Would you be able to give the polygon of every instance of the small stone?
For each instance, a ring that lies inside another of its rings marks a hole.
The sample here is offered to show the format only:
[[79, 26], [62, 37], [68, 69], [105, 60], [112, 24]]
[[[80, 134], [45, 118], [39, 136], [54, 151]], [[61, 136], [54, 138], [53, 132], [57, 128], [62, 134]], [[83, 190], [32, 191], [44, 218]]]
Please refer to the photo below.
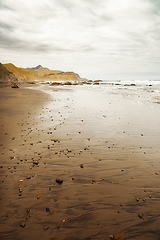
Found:
[[21, 224], [20, 222], [20, 226], [24, 228], [26, 225], [25, 221], [24, 223], [23, 221]]
[[143, 214], [138, 214], [138, 217], [141, 219], [143, 219]]
[[73, 178], [72, 176], [72, 180], [75, 180], [74, 176]]
[[27, 208], [26, 213], [30, 213], [30, 209], [28, 209]]
[[82, 164], [80, 164], [80, 168], [84, 168], [84, 165]]
[[40, 199], [40, 196], [37, 196], [37, 199]]
[[27, 180], [28, 178], [28, 180], [32, 178], [30, 177], [26, 177]]
[[22, 193], [24, 191], [20, 188], [19, 187], [19, 192]]
[[30, 217], [31, 216], [26, 216], [27, 221]]
[[120, 238], [121, 236], [117, 233], [114, 234], [114, 239], [116, 240]]
[[49, 213], [52, 214], [54, 213], [54, 210], [50, 210]]
[[46, 208], [46, 211], [49, 212], [51, 210], [48, 208]]
[[56, 181], [58, 184], [62, 184], [63, 182], [63, 180], [61, 179], [56, 179]]
[[44, 230], [48, 230], [50, 228], [48, 227], [44, 227]]
[[34, 161], [33, 163], [34, 165], [38, 165], [38, 161]]

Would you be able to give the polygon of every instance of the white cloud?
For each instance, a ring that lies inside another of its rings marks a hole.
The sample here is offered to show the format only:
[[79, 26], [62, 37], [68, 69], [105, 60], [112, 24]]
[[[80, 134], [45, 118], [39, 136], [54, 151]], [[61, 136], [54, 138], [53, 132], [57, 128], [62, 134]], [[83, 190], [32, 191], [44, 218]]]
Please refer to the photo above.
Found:
[[[26, 66], [40, 64], [53, 68], [76, 71], [85, 77], [92, 78], [113, 78], [138, 76], [146, 78], [150, 72], [156, 72], [158, 77], [160, 73], [158, 68], [160, 53], [160, 45], [159, 41], [160, 33], [160, 5], [158, 1], [154, 0], [91, 0], [40, 0], [14, 0], [16, 1], [8, 0], [4, 1], [0, 0], [0, 31], [1, 35], [0, 39], [1, 57], [2, 62], [7, 60], [16, 64]], [[23, 59], [20, 57], [23, 52]]]

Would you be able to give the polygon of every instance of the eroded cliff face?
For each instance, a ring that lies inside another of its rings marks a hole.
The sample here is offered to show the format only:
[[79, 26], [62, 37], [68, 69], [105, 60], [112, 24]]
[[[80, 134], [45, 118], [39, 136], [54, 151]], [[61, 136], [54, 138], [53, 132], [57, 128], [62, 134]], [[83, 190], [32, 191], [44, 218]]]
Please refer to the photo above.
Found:
[[65, 80], [78, 81], [80, 79], [79, 75], [73, 72], [65, 72], [57, 70], [51, 70], [47, 68], [45, 68], [40, 65], [36, 66], [38, 67], [32, 68], [26, 68], [33, 71], [43, 78], [45, 81], [45, 79], [48, 80], [46, 79], [55, 80]]
[[18, 82], [18, 80], [14, 74], [6, 68], [5, 67], [1, 62], [0, 65], [0, 86], [4, 86], [13, 84], [14, 83]]
[[19, 81], [30, 81], [38, 79], [40, 79], [40, 76], [36, 73], [33, 71], [22, 68], [19, 68], [12, 64], [13, 63], [9, 63], [7, 64], [3, 64], [3, 65], [8, 71], [12, 72]]
[[81, 80], [80, 76], [77, 74], [73, 72], [65, 72], [57, 70], [51, 70], [47, 68], [45, 68], [40, 65], [36, 66], [38, 67], [28, 68], [19, 68], [12, 64], [13, 63], [10, 63], [6, 64], [2, 64], [3, 68], [4, 67], [18, 79], [18, 81], [23, 82], [29, 82], [35, 80], [47, 80], [66, 81], [77, 81]]

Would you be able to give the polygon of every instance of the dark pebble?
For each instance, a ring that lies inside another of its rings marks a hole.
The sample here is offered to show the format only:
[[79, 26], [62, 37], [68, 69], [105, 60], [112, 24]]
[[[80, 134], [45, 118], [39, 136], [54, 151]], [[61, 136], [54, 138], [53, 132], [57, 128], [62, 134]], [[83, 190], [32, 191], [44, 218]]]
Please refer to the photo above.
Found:
[[33, 163], [34, 165], [38, 165], [38, 161], [34, 161]]
[[84, 165], [82, 164], [80, 164], [80, 168], [84, 168]]
[[21, 225], [20, 226], [24, 228], [26, 225], [27, 224], [23, 222], [19, 224]]
[[31, 179], [31, 177], [26, 177], [26, 179]]
[[27, 208], [26, 213], [30, 213], [30, 209], [28, 209]]
[[63, 182], [64, 181], [60, 179], [56, 179], [56, 181], [58, 184], [62, 184]]
[[48, 208], [46, 208], [46, 211], [49, 212], [51, 210]]
[[143, 214], [138, 214], [138, 217], [141, 219], [143, 219]]

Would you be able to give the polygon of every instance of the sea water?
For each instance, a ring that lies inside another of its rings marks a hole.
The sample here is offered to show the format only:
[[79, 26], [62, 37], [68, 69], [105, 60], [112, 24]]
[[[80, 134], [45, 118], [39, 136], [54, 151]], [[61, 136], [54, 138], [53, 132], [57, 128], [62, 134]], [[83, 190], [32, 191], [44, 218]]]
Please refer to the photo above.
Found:
[[145, 81], [140, 80], [126, 81], [118, 80], [116, 81], [103, 81], [101, 84], [102, 88], [106, 88], [109, 86], [111, 90], [117, 92], [117, 94], [121, 94], [129, 98], [130, 97], [138, 97], [138, 101], [140, 101], [144, 103], [151, 103], [160, 104], [160, 80], [143, 80]]

